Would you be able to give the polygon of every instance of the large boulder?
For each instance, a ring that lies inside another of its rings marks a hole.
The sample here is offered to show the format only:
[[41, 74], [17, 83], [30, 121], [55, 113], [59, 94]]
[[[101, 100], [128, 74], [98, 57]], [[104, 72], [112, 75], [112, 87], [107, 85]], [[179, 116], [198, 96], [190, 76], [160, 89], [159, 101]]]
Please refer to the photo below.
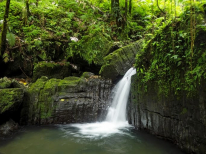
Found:
[[91, 73], [85, 73], [81, 78], [77, 77], [67, 77], [63, 79], [54, 79], [56, 78], [49, 79], [46, 77], [42, 77], [34, 83], [30, 85], [26, 93], [25, 94], [25, 98], [21, 116], [21, 123], [39, 124], [62, 123], [88, 122], [99, 120], [106, 114], [107, 106], [108, 106], [107, 101], [111, 90], [112, 84], [111, 80], [105, 80], [99, 77], [100, 76], [95, 76]]
[[50, 80], [50, 78], [54, 78], [63, 79], [63, 78], [71, 75], [71, 67], [70, 63], [66, 62], [61, 62], [57, 63], [53, 62], [41, 61], [43, 62], [40, 62], [34, 65], [33, 75], [32, 79], [34, 83], [38, 78], [40, 78], [42, 76], [47, 76]]
[[132, 67], [135, 62], [136, 53], [142, 49], [142, 40], [140, 40], [136, 42], [127, 46], [121, 48], [111, 53], [104, 58], [104, 64], [101, 68], [100, 73], [102, 77], [111, 79], [114, 81], [119, 77], [117, 76], [122, 76], [126, 73], [128, 69]]

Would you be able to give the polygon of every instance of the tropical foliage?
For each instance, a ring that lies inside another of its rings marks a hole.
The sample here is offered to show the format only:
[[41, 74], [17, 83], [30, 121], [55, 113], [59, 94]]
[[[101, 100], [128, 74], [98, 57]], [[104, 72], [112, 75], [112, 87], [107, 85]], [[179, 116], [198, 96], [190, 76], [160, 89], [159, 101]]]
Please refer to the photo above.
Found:
[[[19, 0], [11, 0], [9, 14], [7, 30], [7, 46], [2, 55], [4, 62], [14, 61], [16, 59], [26, 60], [32, 64], [39, 61], [66, 61], [71, 60], [75, 57], [79, 57], [83, 59], [89, 64], [96, 64], [101, 65], [103, 57], [108, 54], [113, 42], [119, 42], [123, 46], [140, 39], [144, 39], [145, 46], [151, 45], [159, 48], [165, 46], [163, 38], [169, 36], [168, 42], [172, 40], [170, 50], [175, 54], [171, 54], [172, 60], [179, 59], [177, 47], [182, 48], [189, 43], [185, 44], [178, 43], [177, 36], [187, 37], [191, 48], [191, 55], [193, 54], [195, 38], [195, 30], [198, 20], [203, 20], [200, 12], [204, 12], [203, 7], [205, 0], [198, 1], [188, 0], [107, 0]], [[5, 5], [7, 0], [3, 0], [0, 4], [0, 21], [4, 18]], [[154, 41], [157, 36], [161, 37], [161, 42]], [[181, 23], [183, 28], [178, 29], [175, 26]], [[176, 65], [180, 65], [183, 61], [178, 60]], [[183, 27], [189, 23], [189, 28]], [[2, 28], [2, 21], [0, 23], [0, 28]], [[166, 28], [168, 34], [164, 33]], [[162, 37], [158, 35], [167, 35]], [[162, 52], [165, 49], [161, 48]]]

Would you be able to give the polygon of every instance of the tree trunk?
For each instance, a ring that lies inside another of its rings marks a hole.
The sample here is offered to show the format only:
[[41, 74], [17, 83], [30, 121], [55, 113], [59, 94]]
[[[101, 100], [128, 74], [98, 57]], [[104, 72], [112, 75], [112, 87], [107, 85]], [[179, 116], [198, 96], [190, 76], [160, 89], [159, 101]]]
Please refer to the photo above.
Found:
[[29, 0], [26, 0], [26, 7], [27, 13], [27, 17], [28, 19], [30, 15], [29, 6]]
[[129, 13], [131, 16], [132, 4], [132, 0], [129, 0]]
[[113, 14], [116, 18], [116, 21], [117, 27], [121, 27], [121, 23], [122, 21], [120, 13], [119, 2], [119, 0], [114, 0], [113, 7]]
[[6, 5], [4, 17], [3, 26], [2, 34], [1, 35], [0, 48], [1, 52], [0, 50], [0, 55], [2, 55], [3, 57], [4, 52], [6, 49], [6, 41], [7, 27], [7, 21], [9, 13], [10, 0], [7, 0]]
[[124, 29], [127, 24], [127, 20], [128, 6], [128, 0], [125, 0], [125, 8], [124, 21], [122, 21], [122, 28]]
[[114, 9], [114, 0], [111, 0], [111, 12], [113, 15]]

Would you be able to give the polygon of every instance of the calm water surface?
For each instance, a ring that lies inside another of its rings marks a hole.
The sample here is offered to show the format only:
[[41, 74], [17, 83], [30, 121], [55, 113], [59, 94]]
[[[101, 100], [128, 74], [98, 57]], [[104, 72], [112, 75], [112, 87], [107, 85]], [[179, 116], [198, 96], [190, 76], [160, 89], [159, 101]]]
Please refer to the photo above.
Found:
[[60, 125], [41, 127], [26, 127], [21, 130], [13, 136], [9, 138], [0, 138], [0, 154], [184, 154], [176, 146], [170, 143], [143, 132], [135, 130], [131, 127], [122, 128], [119, 131], [104, 135], [105, 134], [100, 134], [92, 135], [81, 130], [82, 125], [80, 124], [78, 125]]

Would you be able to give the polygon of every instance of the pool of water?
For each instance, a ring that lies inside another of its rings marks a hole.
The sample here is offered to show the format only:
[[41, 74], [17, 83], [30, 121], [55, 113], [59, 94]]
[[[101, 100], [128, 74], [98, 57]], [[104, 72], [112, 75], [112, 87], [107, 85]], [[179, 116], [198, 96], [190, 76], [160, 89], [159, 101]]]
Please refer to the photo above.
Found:
[[[113, 133], [97, 133], [93, 135], [89, 132], [91, 125], [74, 124], [76, 125], [65, 125], [43, 126], [39, 127], [35, 126], [22, 128], [21, 130], [14, 135], [8, 138], [0, 138], [0, 154], [184, 154], [176, 146], [168, 142], [164, 141], [144, 132], [136, 130], [130, 126], [121, 128], [117, 131], [113, 131]], [[86, 129], [88, 131], [82, 131]]]

